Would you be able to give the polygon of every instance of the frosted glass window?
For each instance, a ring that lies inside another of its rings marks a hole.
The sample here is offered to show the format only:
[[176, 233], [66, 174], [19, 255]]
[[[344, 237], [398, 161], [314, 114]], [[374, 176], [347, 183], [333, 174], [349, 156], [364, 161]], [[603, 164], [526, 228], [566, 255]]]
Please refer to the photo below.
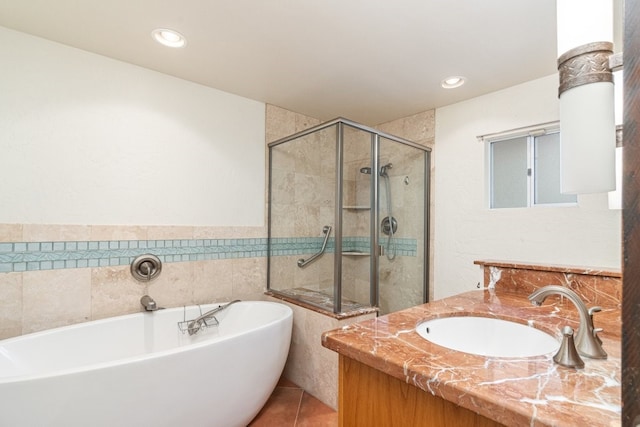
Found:
[[546, 132], [542, 130], [524, 135], [490, 141], [490, 208], [520, 208], [540, 205], [569, 204], [577, 203], [577, 195], [564, 195], [560, 193], [560, 139], [558, 130]]
[[534, 169], [535, 174], [533, 182], [535, 187], [534, 196], [534, 204], [576, 203], [576, 195], [566, 194], [561, 194], [560, 189], [560, 138], [557, 132], [534, 137], [534, 158], [535, 156]]
[[522, 137], [513, 139], [498, 141], [491, 143], [492, 187], [492, 193], [491, 208], [499, 208], [526, 207], [528, 202], [527, 191], [527, 175], [528, 171], [527, 160], [527, 137]]

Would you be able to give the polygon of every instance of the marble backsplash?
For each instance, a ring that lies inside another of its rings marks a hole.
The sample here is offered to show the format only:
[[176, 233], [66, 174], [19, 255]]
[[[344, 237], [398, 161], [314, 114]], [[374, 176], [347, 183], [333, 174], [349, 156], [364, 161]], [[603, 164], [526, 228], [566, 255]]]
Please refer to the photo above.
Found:
[[487, 260], [479, 260], [474, 263], [483, 267], [484, 273], [484, 285], [490, 289], [495, 288], [529, 294], [541, 287], [548, 285], [558, 285], [566, 287], [574, 291], [584, 300], [587, 305], [596, 305], [606, 308], [620, 309], [622, 298], [622, 272], [618, 269], [559, 265], [546, 265], [533, 263]]
[[[512, 291], [522, 295], [529, 295], [537, 289], [549, 285], [559, 285], [572, 290], [579, 295], [588, 307], [600, 306], [602, 310], [594, 315], [594, 322], [598, 328], [605, 322], [608, 326], [605, 332], [619, 338], [622, 334], [621, 308], [622, 304], [622, 272], [618, 269], [560, 265], [548, 265], [532, 263], [489, 260], [480, 260], [473, 262], [483, 267], [485, 287], [490, 290], [499, 290]], [[561, 297], [555, 296], [549, 300], [556, 299], [562, 300]], [[573, 306], [565, 302], [561, 305]]]

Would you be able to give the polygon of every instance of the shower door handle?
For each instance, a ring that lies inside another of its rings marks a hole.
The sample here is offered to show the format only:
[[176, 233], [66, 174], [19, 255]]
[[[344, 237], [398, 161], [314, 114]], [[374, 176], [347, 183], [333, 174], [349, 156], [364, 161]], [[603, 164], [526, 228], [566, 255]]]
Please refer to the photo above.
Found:
[[332, 227], [328, 225], [324, 226], [322, 231], [325, 236], [322, 246], [319, 252], [316, 253], [306, 260], [302, 258], [298, 259], [297, 264], [299, 268], [302, 268], [314, 261], [324, 253]]

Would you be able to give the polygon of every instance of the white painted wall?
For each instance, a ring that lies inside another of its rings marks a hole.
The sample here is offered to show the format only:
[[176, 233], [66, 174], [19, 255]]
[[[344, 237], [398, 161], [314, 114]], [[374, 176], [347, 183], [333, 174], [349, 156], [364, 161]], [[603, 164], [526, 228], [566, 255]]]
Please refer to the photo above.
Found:
[[0, 223], [184, 225], [260, 226], [264, 224], [265, 160], [265, 104], [0, 27]]
[[558, 120], [557, 76], [553, 75], [436, 110], [435, 181], [434, 201], [435, 205], [434, 295], [436, 299], [475, 289], [478, 282], [482, 282], [481, 268], [473, 264], [474, 260], [487, 259], [620, 268], [621, 226], [621, 214], [619, 210], [608, 210], [607, 193], [578, 196], [578, 207], [547, 207], [489, 210], [485, 180], [485, 145], [477, 140], [476, 136]]

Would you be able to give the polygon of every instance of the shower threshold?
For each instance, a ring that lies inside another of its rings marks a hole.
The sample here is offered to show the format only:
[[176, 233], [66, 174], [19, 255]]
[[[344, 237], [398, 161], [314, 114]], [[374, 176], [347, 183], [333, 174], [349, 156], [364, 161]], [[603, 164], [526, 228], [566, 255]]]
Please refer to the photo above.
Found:
[[364, 314], [377, 312], [379, 308], [364, 304], [362, 304], [342, 297], [342, 313], [333, 313], [333, 296], [322, 291], [309, 289], [302, 287], [288, 289], [275, 291], [270, 289], [267, 294], [285, 301], [308, 308], [319, 313], [339, 319], [341, 319], [358, 316]]

